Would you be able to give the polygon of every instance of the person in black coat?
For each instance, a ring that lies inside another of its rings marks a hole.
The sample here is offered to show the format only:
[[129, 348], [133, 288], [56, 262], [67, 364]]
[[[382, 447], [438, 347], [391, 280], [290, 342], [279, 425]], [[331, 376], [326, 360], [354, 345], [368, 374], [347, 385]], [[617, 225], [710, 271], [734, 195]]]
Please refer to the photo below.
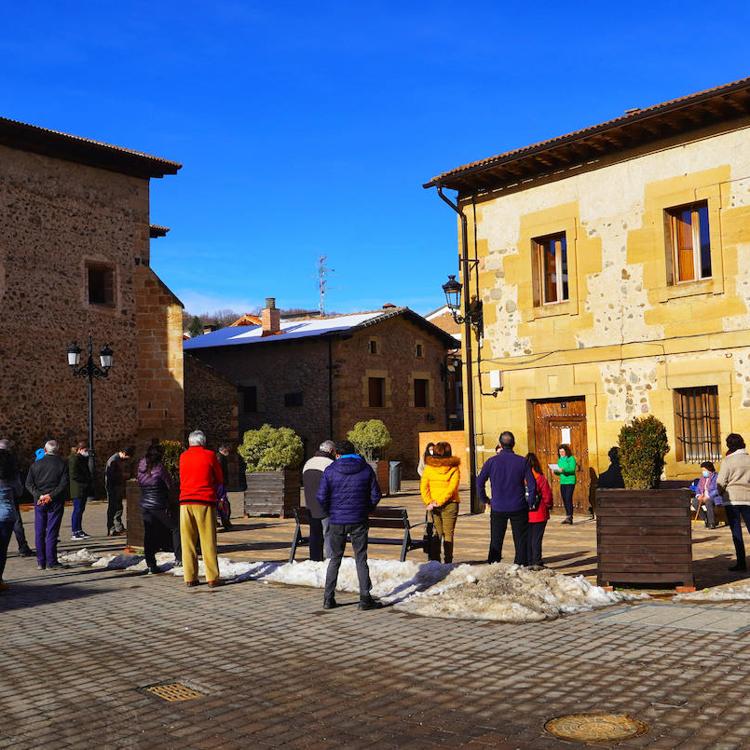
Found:
[[327, 467], [334, 462], [336, 447], [332, 440], [325, 440], [320, 446], [318, 451], [305, 463], [302, 474], [305, 499], [305, 503], [310, 515], [309, 559], [313, 561], [322, 561], [331, 557], [330, 545], [328, 537], [328, 515], [322, 508], [317, 499], [317, 495], [323, 473]]
[[64, 504], [69, 488], [69, 478], [68, 465], [59, 455], [59, 443], [55, 440], [48, 440], [44, 447], [45, 456], [30, 466], [26, 481], [26, 486], [35, 501], [35, 533], [37, 560], [39, 570], [65, 567], [58, 562], [57, 555], [58, 538], [64, 510]]

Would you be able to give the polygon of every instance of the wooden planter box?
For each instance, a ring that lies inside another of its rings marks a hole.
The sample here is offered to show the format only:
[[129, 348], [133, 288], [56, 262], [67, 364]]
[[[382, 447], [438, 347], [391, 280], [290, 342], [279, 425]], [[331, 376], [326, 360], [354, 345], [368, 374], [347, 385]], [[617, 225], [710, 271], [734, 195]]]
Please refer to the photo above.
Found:
[[389, 460], [368, 461], [368, 463], [375, 472], [378, 483], [382, 496], [385, 497], [389, 496]]
[[613, 489], [598, 489], [596, 495], [597, 527], [597, 577], [599, 585], [610, 585], [626, 583], [679, 585], [685, 587], [694, 587], [689, 492], [683, 489], [637, 490]]
[[300, 508], [300, 492], [301, 486], [299, 469], [270, 472], [257, 472], [247, 473], [246, 478], [247, 486], [244, 493], [244, 515], [249, 516], [256, 516], [269, 515], [289, 518], [293, 516], [293, 508]]
[[[129, 479], [126, 484], [126, 510], [127, 546], [142, 549], [144, 545], [144, 529], [140, 501], [141, 491], [136, 479]], [[170, 510], [179, 519], [179, 488], [173, 488], [170, 492]], [[166, 534], [161, 546], [166, 551], [172, 551], [171, 535]]]

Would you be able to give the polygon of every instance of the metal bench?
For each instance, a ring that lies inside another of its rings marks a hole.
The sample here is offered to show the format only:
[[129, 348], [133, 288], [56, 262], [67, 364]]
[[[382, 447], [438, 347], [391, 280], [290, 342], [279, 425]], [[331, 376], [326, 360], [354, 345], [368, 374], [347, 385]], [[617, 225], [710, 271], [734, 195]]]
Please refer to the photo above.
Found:
[[[374, 544], [401, 545], [400, 561], [405, 561], [409, 551], [417, 549], [423, 549], [422, 535], [416, 541], [411, 534], [411, 529], [424, 525], [424, 522], [412, 525], [409, 521], [408, 512], [405, 508], [376, 508], [370, 515], [368, 521], [370, 529], [396, 529], [403, 530], [403, 539], [370, 536], [368, 542]], [[302, 534], [302, 526], [309, 526], [310, 522], [309, 510], [305, 507], [293, 508], [294, 517], [296, 522], [289, 559], [290, 563], [294, 561], [297, 549], [300, 545], [309, 545], [309, 537]]]

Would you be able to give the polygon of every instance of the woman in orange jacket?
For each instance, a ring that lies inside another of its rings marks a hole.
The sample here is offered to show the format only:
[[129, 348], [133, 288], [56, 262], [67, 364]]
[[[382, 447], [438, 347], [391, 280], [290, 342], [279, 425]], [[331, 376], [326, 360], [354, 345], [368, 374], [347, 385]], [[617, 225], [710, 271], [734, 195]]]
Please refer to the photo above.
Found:
[[434, 446], [433, 455], [425, 457], [425, 465], [420, 484], [421, 495], [428, 511], [431, 511], [435, 529], [442, 542], [445, 563], [451, 563], [453, 559], [454, 532], [459, 506], [460, 458], [452, 456], [451, 445], [446, 442], [439, 442]]

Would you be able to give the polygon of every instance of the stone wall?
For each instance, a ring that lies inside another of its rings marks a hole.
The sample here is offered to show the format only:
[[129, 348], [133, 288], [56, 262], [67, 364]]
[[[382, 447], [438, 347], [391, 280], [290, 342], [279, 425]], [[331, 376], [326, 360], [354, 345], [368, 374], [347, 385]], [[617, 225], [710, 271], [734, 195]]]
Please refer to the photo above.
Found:
[[[749, 266], [750, 250], [750, 127], [727, 132], [697, 134], [693, 140], [625, 155], [560, 176], [499, 193], [477, 204], [477, 247], [486, 327], [483, 358], [505, 374], [505, 389], [497, 399], [480, 398], [477, 417], [480, 447], [490, 456], [499, 430], [515, 429], [521, 449], [527, 444], [529, 400], [585, 396], [591, 465], [598, 471], [607, 467], [607, 449], [616, 443], [621, 423], [635, 416], [654, 414], [666, 424], [673, 449], [667, 457], [668, 477], [695, 477], [699, 467], [677, 461], [673, 396], [675, 388], [718, 386], [722, 437], [731, 431], [750, 433], [750, 380], [745, 372], [750, 342]], [[704, 200], [708, 203], [712, 270], [711, 279], [674, 285], [667, 278], [669, 238], [664, 209]], [[564, 231], [567, 239], [570, 300], [560, 304], [540, 306], [534, 300], [533, 238]], [[470, 237], [474, 236], [471, 211], [467, 211]]]
[[[0, 146], [0, 308], [4, 315], [0, 332], [0, 379], [3, 385], [0, 401], [0, 434], [11, 436], [25, 459], [50, 436], [61, 439], [65, 446], [87, 433], [87, 408], [85, 380], [72, 377], [66, 362], [66, 347], [74, 338], [82, 347], [92, 332], [96, 354], [105, 342], [111, 344], [116, 356], [108, 379], [95, 382], [97, 451], [101, 459], [134, 438], [138, 429], [136, 306], [134, 279], [134, 255], [148, 257], [149, 229], [149, 181]], [[86, 301], [86, 260], [108, 263], [115, 269], [115, 304], [110, 309], [91, 305]]]
[[[311, 455], [325, 438], [344, 439], [356, 422], [373, 418], [382, 419], [391, 433], [393, 440], [387, 457], [404, 461], [405, 477], [415, 477], [419, 451], [418, 438], [420, 430], [444, 429], [446, 419], [444, 382], [441, 368], [445, 358], [445, 350], [440, 340], [402, 317], [396, 317], [355, 333], [351, 338], [314, 338], [192, 350], [190, 354], [213, 367], [238, 387], [254, 386], [257, 390], [257, 412], [244, 412], [241, 396], [239, 416], [240, 435], [265, 423], [290, 427], [303, 437], [307, 457]], [[367, 379], [371, 376], [386, 378], [387, 406], [376, 408], [368, 406]], [[430, 381], [428, 407], [414, 407], [413, 378], [423, 378]], [[189, 425], [194, 402], [201, 399], [188, 372], [186, 376], [186, 410]], [[285, 406], [284, 394], [301, 393], [303, 400], [302, 406]], [[329, 340], [332, 371], [333, 410], [329, 404]], [[369, 354], [368, 346], [370, 339], [378, 340], [378, 354]], [[422, 344], [423, 357], [416, 358], [416, 343]]]
[[189, 432], [195, 429], [201, 429], [206, 433], [208, 445], [216, 450], [224, 442], [235, 446], [239, 439], [238, 411], [239, 412], [237, 387], [215, 369], [197, 357], [186, 354], [184, 360], [185, 394], [185, 431]]
[[145, 447], [153, 438], [182, 440], [184, 427], [184, 412], [182, 304], [147, 265], [140, 264], [135, 268], [134, 279], [136, 294], [136, 310], [138, 357], [137, 381], [138, 389], [138, 447]]

